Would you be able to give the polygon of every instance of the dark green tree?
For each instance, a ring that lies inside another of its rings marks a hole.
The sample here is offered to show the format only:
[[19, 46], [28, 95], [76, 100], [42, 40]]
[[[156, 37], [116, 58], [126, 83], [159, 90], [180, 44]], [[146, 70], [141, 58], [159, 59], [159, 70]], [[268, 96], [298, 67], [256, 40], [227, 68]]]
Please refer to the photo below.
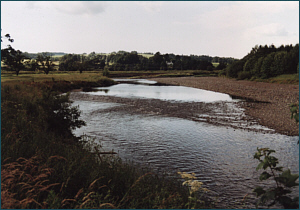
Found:
[[39, 67], [39, 66], [36, 60], [32, 59], [30, 60], [25, 61], [26, 68], [30, 71], [34, 71], [38, 69]]
[[44, 52], [43, 53], [39, 53], [36, 60], [39, 65], [39, 69], [43, 70], [45, 73], [46, 74], [50, 73], [49, 72], [54, 70], [54, 65], [52, 61], [50, 53]]
[[[23, 62], [26, 57], [20, 50], [15, 50], [10, 44], [6, 46], [8, 47], [7, 48], [1, 49], [1, 61], [6, 65], [8, 70], [13, 71], [15, 71], [17, 76], [18, 76], [20, 71], [25, 68]], [[10, 34], [6, 34], [5, 37], [11, 44], [15, 40], [10, 37]], [[1, 42], [3, 42], [2, 37], [1, 35]]]
[[8, 70], [15, 71], [17, 76], [18, 76], [20, 71], [25, 68], [23, 61], [26, 58], [20, 50], [16, 50], [9, 45], [7, 48], [1, 50], [1, 59], [7, 67]]
[[221, 70], [225, 69], [227, 65], [225, 64], [227, 63], [221, 62], [220, 62], [216, 68], [216, 70]]
[[264, 59], [262, 63], [261, 70], [261, 77], [265, 79], [266, 78], [268, 78], [274, 76], [274, 71], [273, 73], [271, 67], [274, 61], [274, 57], [276, 53], [274, 51], [272, 54], [271, 52], [268, 56], [267, 55]]
[[226, 76], [228, 77], [237, 78], [238, 76], [238, 72], [243, 71], [243, 67], [245, 63], [245, 61], [244, 60], [240, 60], [238, 61], [237, 61], [228, 66], [227, 65], [226, 72]]

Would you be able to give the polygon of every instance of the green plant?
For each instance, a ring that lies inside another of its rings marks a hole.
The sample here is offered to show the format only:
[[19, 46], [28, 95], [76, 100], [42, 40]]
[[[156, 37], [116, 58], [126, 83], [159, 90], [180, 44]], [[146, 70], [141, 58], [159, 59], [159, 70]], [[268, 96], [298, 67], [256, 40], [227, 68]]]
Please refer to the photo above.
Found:
[[257, 152], [255, 153], [254, 158], [260, 162], [255, 170], [264, 169], [264, 172], [259, 176], [260, 181], [266, 180], [273, 176], [276, 186], [266, 190], [262, 187], [255, 187], [254, 191], [258, 197], [260, 197], [258, 201], [257, 206], [261, 204], [266, 204], [271, 207], [277, 203], [281, 204], [285, 208], [299, 208], [299, 197], [291, 198], [287, 195], [292, 191], [289, 189], [300, 184], [295, 182], [299, 176], [298, 174], [291, 174], [290, 169], [283, 171], [283, 167], [277, 167], [278, 161], [277, 157], [270, 155], [276, 151], [268, 148], [257, 148]]
[[105, 67], [103, 71], [103, 76], [108, 77], [109, 75], [109, 71], [108, 67]]
[[236, 79], [241, 80], [250, 79], [252, 76], [250, 72], [245, 71], [241, 71], [239, 72], [238, 73], [238, 78]]
[[297, 124], [298, 122], [299, 124], [299, 104], [292, 104], [290, 105], [291, 119], [292, 119], [294, 118]]
[[[187, 208], [190, 209], [194, 209], [199, 207], [199, 204], [202, 205], [204, 204], [204, 201], [200, 200], [204, 193], [208, 192], [209, 190], [206, 188], [204, 188], [202, 187], [203, 183], [197, 180], [195, 180], [196, 178], [195, 173], [189, 174], [185, 172], [178, 172], [178, 173], [181, 177], [182, 178], [186, 180], [182, 183], [183, 186], [187, 186], [189, 191], [188, 203], [186, 205]], [[202, 193], [199, 198], [198, 196], [197, 198], [197, 192], [199, 192], [202, 191]]]

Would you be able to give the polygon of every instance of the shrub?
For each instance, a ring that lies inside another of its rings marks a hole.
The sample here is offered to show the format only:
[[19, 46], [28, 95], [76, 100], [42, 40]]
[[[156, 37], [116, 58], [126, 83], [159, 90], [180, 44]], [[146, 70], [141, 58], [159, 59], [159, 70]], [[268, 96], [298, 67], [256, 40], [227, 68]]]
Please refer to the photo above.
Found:
[[250, 72], [242, 71], [240, 72], [238, 72], [238, 78], [236, 79], [241, 80], [250, 79], [252, 76]]
[[103, 76], [108, 77], [109, 75], [109, 71], [108, 67], [105, 67], [103, 71]]
[[[260, 161], [259, 165], [257, 166], [256, 170], [262, 169], [263, 167], [264, 171], [259, 178], [261, 181], [269, 179], [271, 176], [275, 180], [276, 186], [266, 190], [261, 187], [256, 187], [254, 191], [259, 199], [257, 205], [262, 204], [267, 204], [268, 206], [272, 206], [277, 203], [279, 203], [285, 208], [299, 208], [299, 197], [291, 198], [287, 195], [291, 192], [290, 188], [300, 185], [295, 181], [299, 178], [299, 174], [291, 174], [290, 169], [283, 171], [283, 167], [277, 167], [278, 161], [277, 157], [271, 156], [272, 153], [275, 153], [275, 151], [268, 148], [257, 148], [257, 152], [255, 153], [254, 158]], [[275, 173], [281, 173], [278, 175]]]

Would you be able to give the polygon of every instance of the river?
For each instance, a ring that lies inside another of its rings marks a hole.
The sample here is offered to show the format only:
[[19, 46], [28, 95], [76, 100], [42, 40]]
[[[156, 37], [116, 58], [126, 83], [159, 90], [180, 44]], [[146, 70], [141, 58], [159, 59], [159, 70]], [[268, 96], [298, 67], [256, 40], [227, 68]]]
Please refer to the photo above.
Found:
[[[81, 97], [70, 96], [74, 103], [82, 112], [82, 119], [86, 121], [87, 125], [74, 131], [75, 135], [80, 136], [85, 134], [93, 137], [102, 144], [103, 148], [116, 151], [122, 159], [131, 161], [142, 166], [148, 166], [159, 172], [166, 172], [172, 176], [179, 171], [189, 173], [194, 172], [199, 180], [210, 190], [209, 197], [217, 202], [217, 206], [221, 208], [228, 207], [239, 208], [238, 204], [246, 196], [245, 207], [254, 208], [255, 197], [252, 191], [257, 185], [262, 185], [258, 178], [261, 172], [254, 170], [259, 162], [252, 157], [258, 147], [267, 147], [276, 150], [275, 156], [279, 159], [280, 166], [291, 169], [292, 173], [299, 173], [299, 153], [298, 136], [287, 136], [274, 133], [271, 129], [261, 126], [254, 120], [247, 117], [239, 104], [246, 102], [240, 99], [234, 99], [226, 94], [186, 87], [156, 85], [154, 81], [142, 80], [120, 80], [120, 82], [130, 82], [131, 84], [124, 83], [104, 88], [97, 88], [91, 92], [81, 92]], [[297, 187], [292, 194], [299, 195]]]

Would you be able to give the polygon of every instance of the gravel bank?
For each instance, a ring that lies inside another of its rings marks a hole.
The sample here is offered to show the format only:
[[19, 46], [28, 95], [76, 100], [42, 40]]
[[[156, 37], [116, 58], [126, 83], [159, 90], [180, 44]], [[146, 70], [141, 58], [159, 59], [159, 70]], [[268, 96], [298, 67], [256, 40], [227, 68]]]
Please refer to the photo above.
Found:
[[224, 93], [239, 97], [244, 97], [255, 101], [253, 102], [248, 102], [243, 105], [246, 111], [246, 114], [254, 118], [262, 125], [275, 130], [276, 132], [287, 135], [299, 135], [299, 128], [295, 121], [290, 118], [291, 115], [289, 105], [293, 103], [299, 103], [299, 85], [279, 84], [237, 80], [217, 77], [180, 77], [178, 78], [158, 78], [150, 79], [158, 82], [176, 85], [186, 86], [208, 90]]

